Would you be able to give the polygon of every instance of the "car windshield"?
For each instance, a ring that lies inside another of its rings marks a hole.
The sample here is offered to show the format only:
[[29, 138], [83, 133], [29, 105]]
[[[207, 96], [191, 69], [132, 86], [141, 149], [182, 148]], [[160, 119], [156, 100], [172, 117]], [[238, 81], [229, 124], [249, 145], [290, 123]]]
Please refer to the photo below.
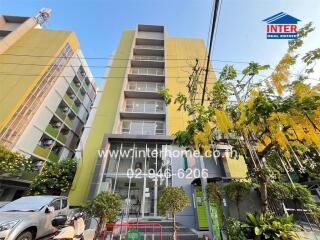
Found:
[[0, 208], [0, 212], [27, 212], [38, 211], [42, 209], [43, 207], [47, 205], [53, 200], [52, 197], [38, 196], [33, 196], [31, 197], [23, 197], [11, 202]]

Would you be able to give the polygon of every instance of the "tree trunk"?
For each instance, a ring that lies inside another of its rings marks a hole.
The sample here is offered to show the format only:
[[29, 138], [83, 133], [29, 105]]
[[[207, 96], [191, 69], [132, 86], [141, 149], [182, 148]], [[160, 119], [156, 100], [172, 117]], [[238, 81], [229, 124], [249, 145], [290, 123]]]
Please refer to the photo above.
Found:
[[177, 236], [176, 221], [176, 214], [173, 214], [173, 240], [177, 240]]
[[240, 205], [239, 207], [240, 202], [238, 201], [236, 201], [237, 210], [238, 214], [238, 218], [240, 219]]
[[262, 212], [264, 213], [268, 211], [268, 207], [267, 190], [267, 181], [263, 178], [265, 177], [259, 177], [260, 188], [261, 198], [261, 204]]
[[103, 226], [103, 222], [101, 218], [100, 217], [99, 221], [96, 231], [95, 230], [94, 240], [95, 240], [99, 239], [97, 238], [100, 237], [102, 228]]

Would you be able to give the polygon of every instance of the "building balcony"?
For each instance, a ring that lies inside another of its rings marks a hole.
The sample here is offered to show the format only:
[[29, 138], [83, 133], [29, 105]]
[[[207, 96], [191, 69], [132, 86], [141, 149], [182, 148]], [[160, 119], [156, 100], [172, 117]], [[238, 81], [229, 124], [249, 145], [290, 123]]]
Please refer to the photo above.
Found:
[[57, 128], [53, 127], [50, 123], [45, 130], [45, 132], [49, 134], [51, 136], [55, 138], [58, 136], [59, 132], [59, 128]]
[[34, 153], [39, 156], [45, 158], [47, 158], [50, 152], [50, 148], [46, 148], [39, 145], [37, 145], [33, 152]]
[[134, 55], [131, 61], [131, 67], [144, 67], [149, 68], [147, 67], [160, 68], [164, 68], [165, 65], [164, 58], [163, 56], [138, 55]]
[[147, 55], [156, 56], [154, 55], [160, 56], [164, 56], [164, 46], [158, 45], [152, 45], [142, 44], [138, 44], [134, 46], [134, 50], [133, 51], [134, 55]]
[[73, 120], [69, 118], [71, 117], [67, 116], [64, 120], [64, 121], [69, 128], [72, 129]]
[[56, 111], [55, 113], [63, 120], [64, 120], [66, 116], [66, 112], [65, 112], [59, 107]]
[[77, 114], [79, 111], [79, 107], [74, 103], [71, 107], [73, 111]]
[[122, 134], [141, 135], [165, 135], [165, 122], [163, 121], [157, 121], [137, 120], [123, 120], [120, 127], [120, 131]]
[[129, 81], [133, 81], [156, 82], [164, 82], [165, 78], [165, 70], [162, 68], [131, 68], [129, 73], [128, 75], [128, 79]]
[[70, 84], [71, 87], [75, 93], [77, 93], [81, 85], [80, 81], [79, 83], [78, 81], [77, 83], [73, 80]]
[[123, 109], [123, 110], [120, 114], [121, 118], [134, 119], [146, 119], [157, 120], [161, 120], [165, 119], [165, 106], [164, 101], [160, 100], [131, 99], [127, 99], [124, 104]]
[[63, 98], [66, 103], [71, 107], [74, 103], [74, 101], [71, 97], [66, 94]]
[[161, 95], [160, 94], [160, 90], [164, 87], [164, 83], [159, 82], [143, 82], [129, 81], [124, 93], [126, 98], [139, 98], [158, 99], [162, 99]]
[[66, 135], [65, 135], [61, 133], [60, 133], [57, 138], [61, 143], [65, 144], [67, 140], [67, 139]]

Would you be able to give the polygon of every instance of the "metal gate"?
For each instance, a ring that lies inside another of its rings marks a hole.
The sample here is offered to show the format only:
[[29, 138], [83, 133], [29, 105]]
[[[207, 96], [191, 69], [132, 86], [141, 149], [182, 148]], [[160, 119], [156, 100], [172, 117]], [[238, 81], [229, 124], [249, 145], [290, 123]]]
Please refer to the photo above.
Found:
[[105, 230], [103, 231], [102, 240], [120, 240], [125, 239], [125, 237], [128, 232], [128, 231], [133, 229], [138, 230], [141, 236], [141, 240], [162, 240], [162, 228], [161, 224], [153, 223], [148, 224], [142, 223], [144, 224], [134, 223], [121, 223], [117, 224], [107, 224]]

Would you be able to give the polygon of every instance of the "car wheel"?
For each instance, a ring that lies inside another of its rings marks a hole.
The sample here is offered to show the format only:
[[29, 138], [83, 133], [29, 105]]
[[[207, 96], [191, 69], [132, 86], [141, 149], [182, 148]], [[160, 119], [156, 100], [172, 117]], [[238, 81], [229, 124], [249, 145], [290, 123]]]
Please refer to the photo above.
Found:
[[26, 231], [22, 233], [15, 239], [18, 240], [32, 240], [34, 239], [33, 236], [32, 232], [28, 231]]

